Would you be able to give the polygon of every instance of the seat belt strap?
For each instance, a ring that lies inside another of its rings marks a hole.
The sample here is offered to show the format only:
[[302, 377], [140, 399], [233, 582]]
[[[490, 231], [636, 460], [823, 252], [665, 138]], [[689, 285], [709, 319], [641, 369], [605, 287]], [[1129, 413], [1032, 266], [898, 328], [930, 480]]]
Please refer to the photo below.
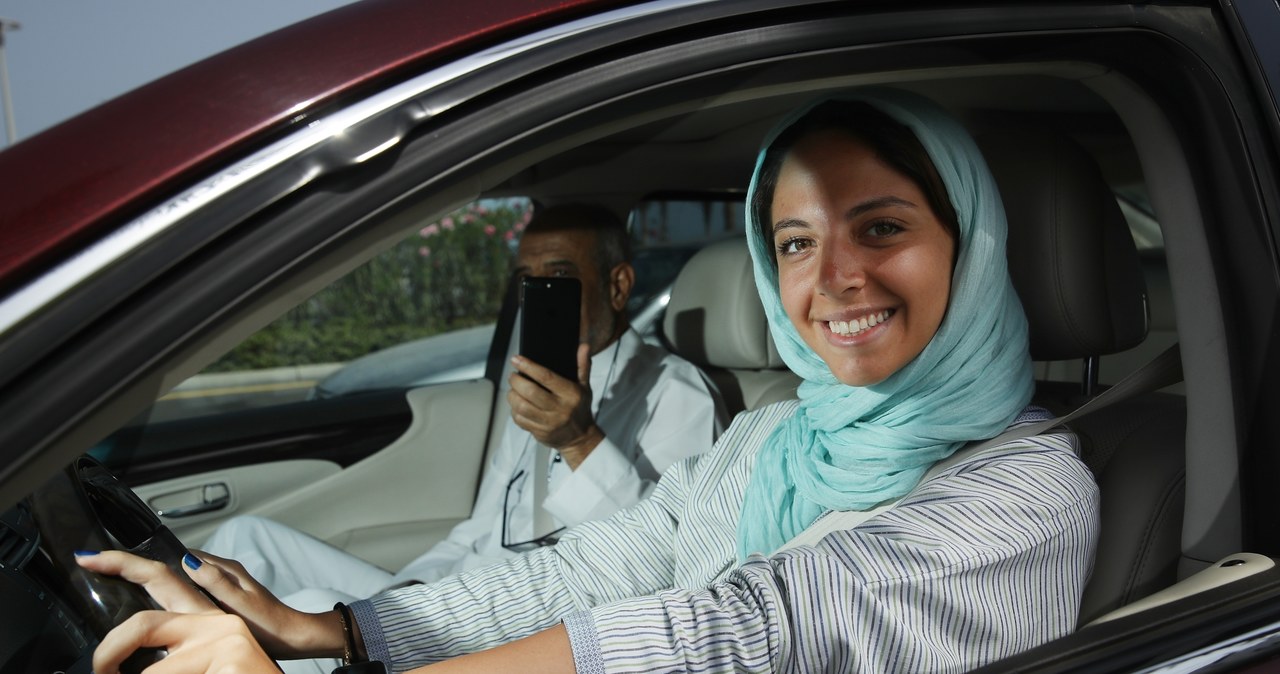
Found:
[[[916, 489], [944, 471], [987, 450], [1024, 437], [1034, 436], [1115, 403], [1174, 384], [1182, 380], [1182, 374], [1179, 344], [1175, 343], [1155, 358], [1114, 385], [1066, 415], [1008, 430], [988, 440], [969, 444], [934, 464], [917, 483]], [[779, 548], [777, 552], [803, 545], [815, 545], [830, 533], [854, 528], [896, 505], [909, 494], [885, 502], [863, 511], [828, 511], [802, 532]]]
[[535, 441], [535, 464], [533, 474], [533, 497], [532, 538], [535, 539], [547, 535], [558, 527], [549, 512], [543, 507], [549, 490], [549, 474], [552, 458], [552, 449], [540, 442]]

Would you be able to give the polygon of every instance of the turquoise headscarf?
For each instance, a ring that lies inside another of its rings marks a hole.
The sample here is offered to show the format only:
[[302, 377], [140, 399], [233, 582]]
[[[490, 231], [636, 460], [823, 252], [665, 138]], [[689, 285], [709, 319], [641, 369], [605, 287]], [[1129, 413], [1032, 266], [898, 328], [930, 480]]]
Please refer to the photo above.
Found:
[[[902, 91], [878, 89], [850, 92], [833, 100], [858, 100], [868, 103], [910, 129], [924, 146], [947, 190], [959, 223], [959, 239], [948, 309], [935, 336], [917, 357], [879, 384], [855, 388], [839, 382], [822, 359], [806, 344], [791, 324], [781, 304], [772, 241], [764, 237], [752, 209], [748, 207], [747, 234], [757, 284], [773, 338], [786, 364], [803, 379], [798, 412], [775, 429], [760, 451], [744, 499], [738, 533], [740, 560], [754, 552], [771, 553], [829, 510], [865, 510], [908, 493], [933, 463], [950, 455], [968, 441], [993, 437], [1006, 428], [1031, 398], [1033, 383], [1026, 319], [1008, 274], [1005, 253], [1007, 224], [997, 188], [974, 141], [959, 123], [927, 99]], [[790, 113], [768, 136], [762, 146], [767, 149], [780, 133], [823, 100]], [[752, 205], [766, 153], [761, 149], [746, 201]]]

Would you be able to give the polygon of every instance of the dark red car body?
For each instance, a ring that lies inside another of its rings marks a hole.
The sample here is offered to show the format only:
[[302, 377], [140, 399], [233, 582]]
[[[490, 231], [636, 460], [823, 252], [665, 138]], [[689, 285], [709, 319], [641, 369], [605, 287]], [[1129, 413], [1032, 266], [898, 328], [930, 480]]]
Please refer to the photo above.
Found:
[[282, 132], [307, 123], [337, 100], [419, 70], [460, 50], [477, 48], [589, 10], [623, 3], [594, 0], [498, 0], [457, 5], [400, 0], [363, 0], [252, 41], [148, 84], [0, 152], [0, 182], [5, 192], [0, 208], [0, 294], [64, 257], [86, 240], [142, 212], [158, 198], [171, 193], [203, 165], [249, 152]]

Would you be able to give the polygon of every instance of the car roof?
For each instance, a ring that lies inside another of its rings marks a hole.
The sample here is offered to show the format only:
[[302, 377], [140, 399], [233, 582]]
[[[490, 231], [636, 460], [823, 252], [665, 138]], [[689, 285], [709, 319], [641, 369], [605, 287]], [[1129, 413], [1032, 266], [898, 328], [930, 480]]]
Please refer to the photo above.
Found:
[[462, 5], [418, 0], [362, 0], [235, 47], [143, 86], [0, 152], [0, 184], [7, 186], [0, 207], [0, 296], [89, 241], [136, 216], [216, 159], [247, 154], [289, 129], [305, 125], [336, 101], [395, 78], [460, 49], [472, 49], [599, 7], [621, 4], [615, 0], [496, 0]]

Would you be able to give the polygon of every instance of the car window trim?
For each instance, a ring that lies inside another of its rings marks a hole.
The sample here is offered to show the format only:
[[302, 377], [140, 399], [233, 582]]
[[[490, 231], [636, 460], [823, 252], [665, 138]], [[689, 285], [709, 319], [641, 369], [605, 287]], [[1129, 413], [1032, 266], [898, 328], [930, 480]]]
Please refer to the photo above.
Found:
[[0, 301], [0, 339], [39, 310], [120, 261], [195, 212], [210, 205], [265, 174], [309, 152], [310, 163], [299, 178], [281, 187], [273, 200], [277, 200], [338, 169], [367, 162], [401, 144], [410, 129], [461, 104], [461, 100], [436, 101], [428, 107], [419, 98], [424, 94], [501, 62], [587, 32], [686, 7], [711, 4], [715, 0], [665, 0], [613, 10], [535, 32], [483, 50], [410, 79], [316, 121], [233, 164], [213, 178], [203, 180], [168, 199], [101, 240], [77, 252]]

